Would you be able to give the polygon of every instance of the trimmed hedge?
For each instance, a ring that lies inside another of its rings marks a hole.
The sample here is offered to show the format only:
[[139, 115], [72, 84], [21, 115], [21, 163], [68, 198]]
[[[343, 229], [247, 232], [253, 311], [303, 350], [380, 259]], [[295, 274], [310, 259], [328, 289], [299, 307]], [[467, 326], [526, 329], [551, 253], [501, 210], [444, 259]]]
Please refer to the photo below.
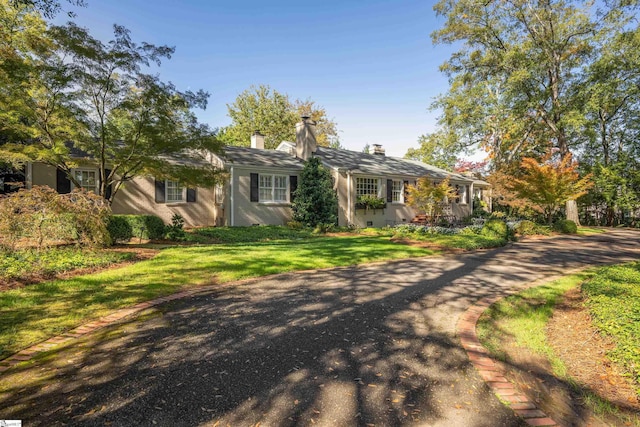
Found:
[[108, 222], [107, 228], [113, 241], [127, 241], [133, 238], [152, 239], [160, 239], [164, 238], [166, 229], [163, 221], [158, 216], [152, 215], [111, 215]]
[[553, 229], [558, 232], [566, 234], [576, 234], [578, 229], [577, 230], [577, 225], [571, 220], [559, 220], [553, 224]]

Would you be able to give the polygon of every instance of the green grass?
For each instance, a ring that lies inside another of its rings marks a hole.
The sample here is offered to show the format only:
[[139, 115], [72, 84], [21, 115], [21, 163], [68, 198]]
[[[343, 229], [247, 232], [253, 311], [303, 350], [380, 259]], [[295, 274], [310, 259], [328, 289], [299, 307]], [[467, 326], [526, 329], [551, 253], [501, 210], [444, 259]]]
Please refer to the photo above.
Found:
[[55, 274], [81, 268], [105, 266], [133, 258], [134, 254], [130, 253], [97, 250], [93, 251], [84, 249], [66, 247], [68, 248], [52, 248], [39, 250], [31, 249], [20, 250], [11, 252], [7, 251], [0, 251], [0, 280], [7, 280], [23, 279], [32, 276], [39, 276], [50, 277]]
[[240, 279], [290, 271], [350, 265], [369, 262], [423, 256], [433, 254], [432, 250], [393, 243], [388, 237], [355, 235], [343, 237], [327, 237], [290, 241], [279, 241], [258, 243], [179, 247], [164, 249], [155, 258], [128, 266], [95, 274], [33, 285], [0, 293], [0, 358], [54, 335], [61, 333], [90, 319], [106, 315], [109, 311], [175, 292], [181, 288], [217, 282], [222, 283]]
[[478, 335], [481, 341], [490, 352], [500, 359], [504, 360], [506, 356], [500, 347], [504, 336], [511, 336], [517, 346], [527, 348], [548, 358], [556, 374], [562, 377], [566, 377], [566, 369], [562, 361], [555, 356], [552, 349], [546, 341], [545, 328], [548, 321], [552, 315], [555, 305], [568, 290], [577, 286], [593, 274], [590, 270], [564, 277], [544, 285], [531, 288], [503, 299], [490, 307], [481, 317], [477, 325]]
[[482, 343], [494, 357], [503, 360], [508, 359], [501, 345], [510, 336], [517, 345], [549, 359], [554, 374], [566, 381], [582, 394], [582, 398], [586, 405], [599, 415], [610, 414], [621, 417], [632, 425], [640, 425], [640, 420], [619, 413], [615, 406], [588, 390], [581, 390], [568, 375], [565, 365], [554, 353], [546, 338], [545, 328], [554, 310], [555, 305], [568, 290], [581, 285], [583, 292], [590, 296], [588, 304], [591, 308], [595, 326], [602, 322], [605, 326], [600, 330], [625, 331], [621, 334], [611, 332], [611, 337], [619, 343], [610, 358], [624, 365], [638, 367], [638, 351], [640, 315], [640, 263], [586, 270], [537, 287], [531, 288], [498, 301], [483, 313], [477, 325], [478, 335]]
[[578, 235], [582, 235], [599, 234], [606, 233], [606, 230], [600, 228], [596, 228], [580, 226], [577, 233]]
[[622, 367], [626, 375], [632, 378], [637, 387], [637, 392], [640, 397], [640, 262], [601, 268], [596, 275], [582, 285], [582, 291], [587, 296], [586, 304], [590, 311], [593, 323], [601, 332], [612, 338], [616, 345], [607, 355], [612, 361]]

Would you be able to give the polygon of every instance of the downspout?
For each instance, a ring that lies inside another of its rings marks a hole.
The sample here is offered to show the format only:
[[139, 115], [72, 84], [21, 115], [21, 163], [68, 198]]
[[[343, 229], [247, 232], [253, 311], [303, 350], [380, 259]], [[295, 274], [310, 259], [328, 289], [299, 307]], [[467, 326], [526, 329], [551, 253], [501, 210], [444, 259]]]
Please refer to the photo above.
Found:
[[27, 189], [31, 189], [33, 184], [32, 185], [33, 180], [32, 171], [32, 162], [27, 162], [26, 166], [25, 181], [25, 185]]
[[352, 211], [352, 175], [351, 171], [347, 170], [348, 190], [348, 210], [347, 214], [348, 218], [347, 224], [348, 226], [353, 224]]
[[234, 204], [235, 206], [234, 199], [234, 180], [233, 167], [231, 167], [230, 170], [230, 226], [232, 226], [233, 227], [235, 223], [234, 218]]

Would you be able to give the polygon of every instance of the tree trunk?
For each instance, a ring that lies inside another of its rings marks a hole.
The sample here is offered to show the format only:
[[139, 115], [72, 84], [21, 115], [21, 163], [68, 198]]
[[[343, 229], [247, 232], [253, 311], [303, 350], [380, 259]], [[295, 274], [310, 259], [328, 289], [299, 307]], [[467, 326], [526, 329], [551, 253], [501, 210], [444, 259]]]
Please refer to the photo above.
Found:
[[578, 213], [577, 202], [574, 200], [568, 200], [565, 207], [566, 209], [566, 219], [569, 220], [573, 221], [576, 225], [580, 226], [579, 216]]

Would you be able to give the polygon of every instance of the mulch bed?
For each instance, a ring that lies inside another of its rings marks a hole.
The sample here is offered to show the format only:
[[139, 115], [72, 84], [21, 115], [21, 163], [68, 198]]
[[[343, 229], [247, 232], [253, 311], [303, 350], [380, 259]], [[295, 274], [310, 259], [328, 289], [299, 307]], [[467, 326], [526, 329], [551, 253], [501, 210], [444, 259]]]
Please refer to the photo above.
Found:
[[[553, 316], [547, 326], [547, 339], [554, 352], [565, 364], [568, 376], [574, 380], [576, 385], [555, 376], [549, 361], [543, 356], [534, 354], [517, 346], [508, 338], [500, 345], [508, 356], [507, 371], [508, 378], [538, 404], [540, 408], [563, 426], [592, 426], [635, 425], [624, 420], [631, 418], [640, 420], [640, 401], [630, 380], [622, 375], [608, 359], [605, 353], [614, 345], [593, 328], [588, 312], [582, 303], [582, 296], [578, 287], [565, 294], [562, 302], [557, 305]], [[584, 403], [584, 390], [588, 390], [618, 407], [621, 416], [593, 414]]]

